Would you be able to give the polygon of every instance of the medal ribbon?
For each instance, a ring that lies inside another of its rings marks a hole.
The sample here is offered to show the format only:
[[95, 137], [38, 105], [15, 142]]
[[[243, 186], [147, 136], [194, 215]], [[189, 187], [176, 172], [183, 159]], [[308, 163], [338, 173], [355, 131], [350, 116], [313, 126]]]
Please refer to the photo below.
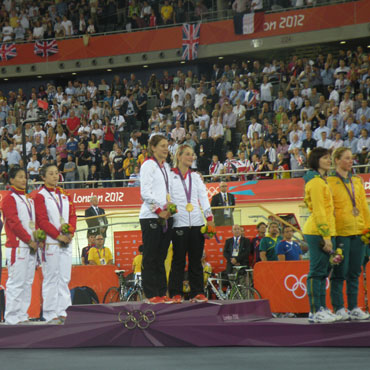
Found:
[[191, 174], [192, 173], [188, 172], [189, 176], [189, 190], [186, 186], [186, 183], [184, 178], [182, 175], [180, 170], [177, 171], [179, 171], [179, 175], [184, 189], [186, 196], [188, 205], [190, 202], [191, 204], [191, 199], [192, 185], [192, 181]]
[[13, 193], [14, 194], [25, 204], [31, 221], [33, 221], [32, 207], [28, 202], [27, 197], [25, 201], [14, 189], [10, 187], [10, 189]]
[[[63, 204], [60, 192], [58, 192], [59, 199], [60, 205], [57, 200], [47, 188], [46, 186], [45, 188], [46, 190], [50, 195], [54, 201], [57, 206], [59, 213], [61, 218], [63, 218]], [[56, 194], [57, 194], [56, 190], [55, 193]]]
[[154, 161], [156, 162], [164, 178], [164, 179], [166, 186], [167, 194], [169, 194], [169, 184], [168, 175], [166, 170], [165, 167], [160, 165], [157, 159], [153, 156]]
[[351, 200], [354, 209], [355, 208], [356, 208], [355, 192], [353, 183], [350, 177], [349, 176], [349, 181], [351, 185], [352, 195], [351, 193], [346, 185], [344, 181], [344, 178], [338, 173], [335, 174], [339, 177], [343, 184]]

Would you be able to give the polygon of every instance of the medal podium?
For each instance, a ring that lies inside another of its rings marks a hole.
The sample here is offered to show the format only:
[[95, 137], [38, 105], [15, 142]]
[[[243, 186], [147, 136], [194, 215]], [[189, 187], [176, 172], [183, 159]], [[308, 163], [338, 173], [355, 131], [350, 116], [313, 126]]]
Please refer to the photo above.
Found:
[[64, 325], [52, 325], [42, 324], [9, 326], [0, 324], [0, 348], [67, 348], [90, 347], [192, 347], [233, 346], [328, 347], [368, 347], [370, 342], [370, 321], [326, 324], [309, 324], [307, 319], [273, 319], [268, 300], [254, 300], [250, 301], [211, 301], [207, 303], [159, 304], [151, 305], [140, 302], [71, 306], [68, 310], [68, 316]]

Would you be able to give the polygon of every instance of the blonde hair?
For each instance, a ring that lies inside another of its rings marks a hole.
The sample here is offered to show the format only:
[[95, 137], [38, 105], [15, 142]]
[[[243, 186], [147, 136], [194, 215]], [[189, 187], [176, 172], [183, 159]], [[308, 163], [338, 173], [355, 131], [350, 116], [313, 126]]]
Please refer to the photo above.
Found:
[[183, 154], [185, 150], [189, 148], [192, 152], [194, 152], [193, 148], [190, 145], [186, 144], [181, 144], [176, 151], [173, 161], [174, 167], [177, 167], [178, 165], [178, 158]]
[[340, 147], [336, 149], [335, 149], [332, 155], [332, 159], [335, 166], [336, 164], [336, 162], [334, 161], [341, 159], [342, 155], [347, 151], [351, 152], [352, 151], [348, 148], [344, 147]]

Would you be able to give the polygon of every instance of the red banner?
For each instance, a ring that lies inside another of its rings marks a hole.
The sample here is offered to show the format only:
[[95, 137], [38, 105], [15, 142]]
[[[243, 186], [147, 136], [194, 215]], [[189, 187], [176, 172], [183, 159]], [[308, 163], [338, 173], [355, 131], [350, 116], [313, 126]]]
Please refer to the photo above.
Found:
[[[254, 285], [263, 298], [270, 300], [271, 312], [281, 312], [304, 313], [309, 312], [309, 304], [306, 286], [307, 275], [309, 270], [309, 261], [289, 261], [277, 262], [260, 262], [255, 265], [254, 270]], [[363, 274], [361, 274], [359, 285], [359, 293], [358, 304], [360, 308], [365, 308], [365, 294]], [[327, 278], [327, 303], [328, 307], [332, 308], [330, 301], [330, 282]], [[343, 291], [346, 305], [345, 285]], [[370, 263], [367, 267], [367, 272], [370, 273]], [[370, 279], [368, 279], [368, 290], [370, 287]]]
[[[235, 35], [233, 20], [205, 23], [201, 27], [200, 45], [204, 45], [236, 41], [248, 39], [256, 39], [300, 32], [306, 32], [341, 27], [349, 25], [365, 23], [369, 22], [370, 6], [370, 1], [362, 1], [318, 7], [314, 8], [294, 10], [287, 12], [265, 14], [265, 19], [263, 30], [249, 35]], [[34, 54], [34, 43], [16, 45], [18, 56], [10, 60], [1, 62], [1, 66], [52, 62], [120, 55], [181, 48], [182, 39], [181, 34], [181, 27], [169, 28], [111, 35], [90, 37], [89, 46], [84, 46], [82, 38], [58, 41], [59, 53], [50, 57], [43, 59]]]
[[[265, 180], [230, 182], [228, 184], [228, 191], [235, 195], [237, 204], [271, 202], [302, 201], [304, 196], [304, 181], [300, 177], [299, 179]], [[94, 195], [98, 197], [100, 207], [105, 209], [124, 208], [129, 208], [138, 209], [141, 205], [140, 188], [133, 188], [121, 187], [123, 188], [69, 189], [68, 191], [77, 210], [85, 209], [90, 207], [89, 201], [90, 197]], [[206, 183], [209, 199], [219, 192], [219, 183]], [[370, 197], [370, 174], [361, 174], [367, 196]], [[7, 191], [0, 191], [0, 204]]]

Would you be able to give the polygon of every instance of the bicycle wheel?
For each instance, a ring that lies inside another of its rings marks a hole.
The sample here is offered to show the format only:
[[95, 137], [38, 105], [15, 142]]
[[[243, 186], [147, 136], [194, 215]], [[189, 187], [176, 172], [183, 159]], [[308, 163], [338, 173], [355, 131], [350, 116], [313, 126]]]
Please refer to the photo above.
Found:
[[139, 289], [134, 289], [130, 294], [127, 299], [127, 301], [142, 301], [143, 299], [143, 292]]
[[103, 303], [111, 303], [120, 302], [120, 288], [118, 287], [110, 287], [105, 294], [103, 299]]
[[233, 288], [230, 295], [230, 299], [233, 300], [248, 300], [261, 299], [261, 297], [258, 291], [252, 287], [247, 287], [240, 285], [238, 285]]

